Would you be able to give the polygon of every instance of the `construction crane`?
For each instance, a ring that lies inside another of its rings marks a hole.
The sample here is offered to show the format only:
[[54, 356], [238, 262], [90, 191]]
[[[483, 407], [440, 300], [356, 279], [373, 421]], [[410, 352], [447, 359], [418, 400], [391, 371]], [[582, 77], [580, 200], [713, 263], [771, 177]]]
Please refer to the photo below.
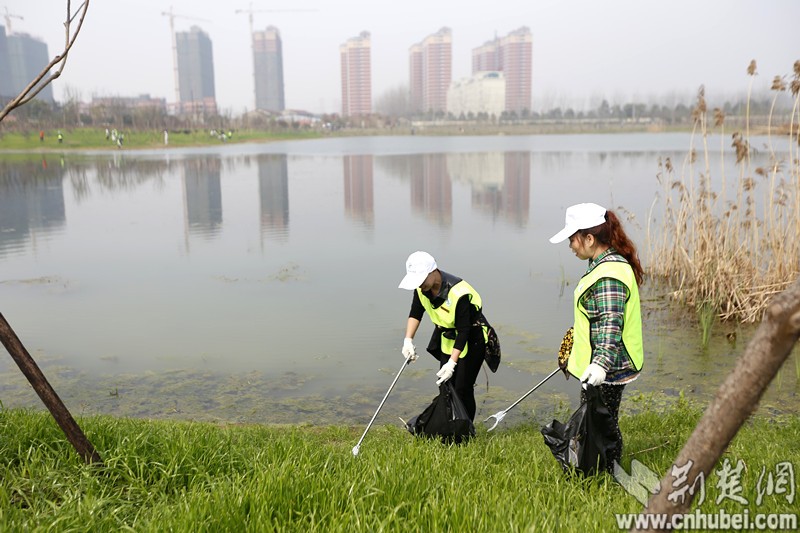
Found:
[[177, 40], [174, 25], [174, 19], [179, 18], [199, 21], [210, 22], [209, 20], [205, 19], [175, 14], [171, 5], [170, 10], [161, 13], [162, 16], [168, 16], [169, 18], [170, 30], [172, 41], [174, 75], [175, 93], [175, 102], [177, 105], [180, 101], [179, 74], [178, 69]]
[[289, 12], [309, 12], [318, 11], [315, 9], [275, 9], [257, 10], [253, 10], [252, 1], [249, 5], [249, 9], [238, 9], [234, 12], [237, 14], [242, 14], [247, 13], [248, 15], [250, 35], [251, 35], [251, 41], [254, 32], [253, 15], [255, 13], [263, 13], [270, 12], [268, 13]]
[[4, 6], [5, 11], [4, 16], [9, 35], [12, 31], [11, 22], [11, 18], [16, 18], [20, 20], [25, 20], [22, 16], [16, 14], [10, 13], [7, 6]]

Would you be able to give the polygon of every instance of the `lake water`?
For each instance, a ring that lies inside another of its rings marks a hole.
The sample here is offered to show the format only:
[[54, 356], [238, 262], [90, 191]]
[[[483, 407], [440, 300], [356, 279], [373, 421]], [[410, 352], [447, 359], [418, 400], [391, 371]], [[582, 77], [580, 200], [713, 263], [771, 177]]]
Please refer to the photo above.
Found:
[[[562, 227], [565, 207], [590, 200], [617, 210], [648, 263], [647, 222], [658, 223], [658, 161], [668, 157], [680, 169], [693, 142], [688, 134], [540, 135], [536, 136], [338, 138], [174, 150], [0, 155], [0, 309], [73, 413], [248, 422], [367, 423], [403, 362], [400, 351], [412, 293], [397, 288], [408, 254], [419, 249], [432, 253], [442, 269], [468, 280], [482, 295], [486, 315], [500, 333], [504, 361], [497, 373], [479, 377], [477, 399], [481, 419], [508, 406], [556, 366], [555, 353], [571, 318], [572, 285], [586, 268], [564, 244], [552, 245], [546, 240]], [[742, 352], [751, 330], [725, 325], [716, 328], [709, 349], [703, 349], [694, 323], [670, 312], [667, 301], [647, 284], [643, 291], [646, 353], [645, 371], [625, 394], [671, 398], [681, 393], [705, 402]], [[436, 393], [435, 360], [425, 354], [402, 374], [377, 422], [393, 423], [418, 413]], [[513, 411], [506, 420], [535, 417], [537, 422], [577, 405], [577, 384], [558, 375]], [[14, 362], [0, 356], [0, 399], [6, 407], [42, 406]], [[768, 410], [796, 411], [798, 402], [795, 353], [767, 396]], [[713, 168], [735, 168], [733, 153], [726, 139], [711, 138]], [[432, 329], [427, 317], [416, 338], [421, 353]], [[739, 331], [736, 344], [725, 340], [732, 327]]]

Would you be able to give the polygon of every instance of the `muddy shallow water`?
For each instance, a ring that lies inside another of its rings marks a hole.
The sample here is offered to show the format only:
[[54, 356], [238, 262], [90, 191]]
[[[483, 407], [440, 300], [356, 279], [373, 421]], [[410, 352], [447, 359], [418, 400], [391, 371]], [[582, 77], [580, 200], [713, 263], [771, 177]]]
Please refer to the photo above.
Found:
[[[232, 423], [362, 424], [369, 420], [402, 364], [400, 356], [375, 369], [375, 377], [371, 382], [355, 385], [289, 371], [274, 376], [260, 371], [226, 373], [202, 368], [137, 373], [101, 374], [77, 371], [42, 353], [33, 354], [58, 393], [75, 415], [102, 414], [123, 416]], [[707, 350], [687, 355], [685, 334], [693, 328], [685, 323], [681, 334], [676, 331], [679, 320], [663, 309], [647, 312], [646, 338], [656, 343], [647, 355], [646, 366], [640, 378], [626, 389], [623, 411], [635, 412], [641, 400], [649, 406], [671, 403], [682, 397], [702, 405], [708, 403], [744, 348], [743, 340], [754, 331], [752, 326], [739, 331], [734, 345], [721, 325]], [[482, 372], [476, 386], [479, 420], [504, 409], [555, 368], [555, 361], [537, 341], [501, 331], [501, 338], [508, 344], [519, 343], [531, 357], [523, 358], [507, 357], [497, 374]], [[435, 361], [425, 355], [405, 369], [375, 423], [394, 424], [418, 414], [437, 393], [432, 377], [435, 370]], [[503, 425], [526, 422], [545, 423], [553, 416], [563, 417], [577, 405], [577, 382], [573, 379], [568, 381], [559, 373], [505, 416]], [[800, 362], [796, 349], [770, 387], [757, 412], [762, 415], [798, 414], [798, 378]], [[0, 375], [0, 396], [5, 407], [29, 406], [41, 410], [42, 405], [13, 362]], [[669, 331], [658, 331], [653, 322], [668, 325]]]

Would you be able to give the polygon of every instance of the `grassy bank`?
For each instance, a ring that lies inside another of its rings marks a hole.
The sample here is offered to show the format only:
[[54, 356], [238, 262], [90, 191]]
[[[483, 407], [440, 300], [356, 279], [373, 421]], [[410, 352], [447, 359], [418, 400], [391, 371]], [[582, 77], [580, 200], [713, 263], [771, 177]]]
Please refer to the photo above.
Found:
[[[689, 132], [692, 128], [685, 124], [671, 126], [639, 123], [601, 124], [555, 123], [510, 124], [472, 123], [456, 124], [431, 122], [423, 125], [386, 126], [378, 128], [344, 128], [333, 132], [303, 129], [289, 129], [278, 131], [250, 130], [235, 130], [227, 142], [236, 143], [317, 138], [326, 137], [423, 135], [428, 136], [462, 136], [575, 134], [650, 133], [677, 132]], [[105, 136], [105, 130], [96, 128], [62, 129], [63, 141], [58, 143], [57, 130], [46, 131], [44, 141], [39, 141], [39, 132], [33, 130], [23, 133], [0, 130], [0, 151], [62, 151], [108, 149], [120, 148]], [[169, 131], [169, 144], [165, 146], [163, 131], [124, 131], [123, 149], [155, 149], [194, 146], [213, 146], [223, 143], [218, 137], [211, 136], [208, 129]]]
[[[416, 440], [399, 427], [373, 427], [356, 458], [350, 452], [365, 427], [235, 426], [98, 417], [83, 418], [79, 422], [104, 459], [105, 467], [85, 467], [47, 413], [0, 409], [0, 525], [4, 531], [328, 531], [604, 531], [617, 529], [613, 514], [638, 512], [642, 506], [607, 475], [586, 479], [564, 476], [535, 426], [528, 425], [500, 429], [488, 435], [481, 427], [477, 437], [465, 447], [447, 447], [436, 441]], [[744, 461], [740, 495], [750, 501], [746, 505], [727, 499], [717, 506], [717, 475], [706, 480], [704, 512], [788, 512], [792, 508], [780, 494], [768, 495], [757, 505], [757, 484], [763, 467], [771, 473], [777, 463], [787, 461], [800, 467], [796, 436], [800, 431], [800, 422], [796, 417], [777, 423], [762, 419], [753, 420], [742, 429], [726, 456], [733, 466]], [[623, 464], [628, 471], [632, 457], [660, 474], [666, 471], [701, 414], [699, 410], [680, 402], [665, 411], [647, 408], [621, 422], [626, 441]]]
[[[318, 132], [299, 130], [291, 130], [284, 132], [273, 132], [253, 130], [242, 130], [232, 131], [229, 140], [224, 141], [210, 135], [210, 131], [206, 129], [169, 131], [168, 144], [165, 144], [163, 131], [122, 131], [124, 138], [121, 149], [150, 149], [216, 145], [226, 142], [247, 142], [295, 139], [316, 138], [322, 136]], [[0, 135], [0, 150], [38, 150], [51, 151], [85, 149], [119, 149], [116, 143], [105, 136], [105, 129], [93, 128], [62, 129], [63, 139], [59, 144], [56, 131], [46, 131], [44, 141], [40, 141], [38, 130], [25, 133], [7, 132]]]

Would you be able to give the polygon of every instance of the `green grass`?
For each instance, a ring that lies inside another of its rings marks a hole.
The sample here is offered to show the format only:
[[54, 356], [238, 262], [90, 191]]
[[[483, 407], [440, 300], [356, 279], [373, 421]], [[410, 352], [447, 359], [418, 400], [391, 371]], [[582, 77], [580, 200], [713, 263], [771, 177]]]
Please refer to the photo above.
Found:
[[[365, 426], [343, 427], [285, 426], [218, 426], [213, 424], [90, 417], [78, 421], [105, 461], [104, 467], [84, 466], [48, 413], [0, 409], [0, 528], [4, 531], [342, 531], [604, 531], [615, 529], [614, 512], [638, 512], [641, 506], [606, 474], [588, 479], [565, 476], [544, 444], [538, 427], [528, 424], [487, 433], [481, 428], [476, 438], [466, 446], [444, 446], [438, 441], [417, 440], [399, 427], [374, 426], [363, 442], [358, 458], [350, 452]], [[622, 426], [626, 441], [624, 465], [627, 470], [632, 457], [661, 474], [667, 470], [701, 413], [681, 401], [663, 411], [641, 396], [628, 399], [640, 414], [624, 418]], [[761, 418], [748, 423], [728, 450], [732, 463], [742, 459], [748, 467], [741, 483], [754, 508], [757, 480], [763, 466], [769, 471], [777, 462], [788, 461], [800, 467], [796, 436], [800, 431], [800, 422], [795, 416], [778, 424]], [[772, 496], [758, 507], [758, 512], [788, 512], [786, 501]], [[704, 509], [716, 513], [714, 480], [708, 479]], [[741, 504], [723, 505], [729, 511], [743, 511]]]
[[[64, 136], [62, 145], [57, 142], [57, 130], [46, 131], [45, 142], [40, 142], [37, 131], [22, 133], [0, 132], [0, 150], [33, 150], [56, 151], [82, 149], [118, 149], [116, 144], [105, 138], [105, 128], [78, 128], [74, 129], [61, 129]], [[318, 132], [299, 130], [288, 130], [284, 132], [274, 132], [251, 130], [236, 130], [233, 134], [230, 142], [260, 142], [276, 140], [316, 138], [321, 136]], [[208, 128], [198, 130], [190, 130], [170, 131], [168, 148], [211, 145], [224, 144], [219, 140], [210, 136]], [[166, 148], [163, 141], [163, 131], [123, 131], [124, 135], [123, 149]]]

